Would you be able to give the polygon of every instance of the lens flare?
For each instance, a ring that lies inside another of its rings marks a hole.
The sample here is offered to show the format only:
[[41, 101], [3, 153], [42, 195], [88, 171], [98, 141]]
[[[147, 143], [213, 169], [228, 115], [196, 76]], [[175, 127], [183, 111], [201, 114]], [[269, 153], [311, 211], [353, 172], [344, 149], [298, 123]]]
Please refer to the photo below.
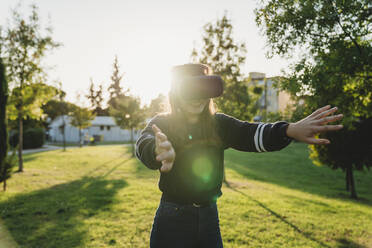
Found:
[[200, 158], [196, 158], [192, 165], [192, 170], [194, 174], [195, 175], [200, 178], [203, 183], [208, 183], [211, 179], [211, 178], [213, 167], [212, 163], [209, 159], [205, 157], [198, 157]]

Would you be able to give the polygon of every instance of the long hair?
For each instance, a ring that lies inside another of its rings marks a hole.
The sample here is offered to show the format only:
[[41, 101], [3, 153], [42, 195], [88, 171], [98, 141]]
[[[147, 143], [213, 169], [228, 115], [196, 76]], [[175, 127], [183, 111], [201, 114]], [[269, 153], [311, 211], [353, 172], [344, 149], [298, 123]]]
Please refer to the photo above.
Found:
[[212, 99], [209, 99], [209, 101], [200, 115], [199, 123], [201, 130], [202, 137], [199, 139], [189, 139], [189, 136], [187, 127], [188, 123], [184, 111], [180, 108], [181, 104], [178, 96], [175, 92], [175, 90], [171, 90], [168, 95], [169, 99], [169, 111], [166, 115], [168, 116], [169, 120], [169, 124], [168, 129], [171, 135], [172, 139], [170, 140], [175, 149], [181, 149], [194, 144], [207, 144], [217, 146], [222, 146], [222, 141], [218, 134], [217, 125], [215, 118], [216, 108], [214, 103]]

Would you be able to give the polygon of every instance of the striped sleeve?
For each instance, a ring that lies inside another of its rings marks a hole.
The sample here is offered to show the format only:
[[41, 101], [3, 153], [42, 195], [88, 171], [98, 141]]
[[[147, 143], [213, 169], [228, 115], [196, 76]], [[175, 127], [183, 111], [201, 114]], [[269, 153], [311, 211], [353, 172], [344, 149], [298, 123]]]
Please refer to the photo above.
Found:
[[225, 149], [230, 148], [242, 151], [255, 152], [261, 152], [278, 151], [289, 145], [292, 140], [286, 134], [286, 130], [289, 124], [288, 122], [280, 121], [273, 123], [253, 123], [246, 121], [242, 121], [231, 116], [221, 113], [217, 113], [216, 118], [219, 128], [219, 132], [223, 142]]
[[154, 133], [152, 129], [152, 124], [156, 124], [157, 126], [163, 130], [162, 127], [161, 119], [159, 116], [155, 116], [146, 126], [141, 132], [139, 137], [137, 141], [136, 140], [135, 151], [136, 157], [147, 167], [154, 170], [161, 168], [162, 163], [156, 160], [155, 147], [155, 138]]

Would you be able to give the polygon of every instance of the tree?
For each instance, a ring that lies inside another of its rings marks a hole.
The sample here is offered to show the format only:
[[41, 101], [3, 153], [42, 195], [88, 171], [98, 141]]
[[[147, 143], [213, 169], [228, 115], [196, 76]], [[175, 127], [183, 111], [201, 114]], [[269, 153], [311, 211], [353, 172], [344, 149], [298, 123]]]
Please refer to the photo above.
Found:
[[30, 16], [26, 19], [16, 10], [13, 11], [12, 22], [9, 27], [5, 30], [5, 35], [1, 38], [3, 47], [0, 56], [2, 56], [6, 65], [9, 82], [13, 88], [12, 93], [10, 97], [16, 104], [13, 109], [16, 113], [19, 124], [19, 145], [18, 149], [19, 163], [19, 172], [23, 172], [23, 160], [22, 156], [23, 142], [23, 119], [26, 117], [25, 112], [28, 104], [35, 105], [41, 102], [39, 99], [34, 98], [34, 102], [30, 103], [31, 98], [28, 94], [40, 86], [42, 88], [43, 81], [45, 81], [45, 75], [44, 70], [41, 65], [41, 61], [47, 51], [60, 45], [52, 40], [50, 27], [45, 29], [45, 34], [42, 32], [36, 6], [32, 4]]
[[6, 115], [6, 108], [8, 96], [8, 85], [5, 76], [5, 70], [1, 57], [0, 58], [0, 111], [0, 167], [1, 179], [2, 179], [3, 171], [3, 163], [7, 155], [7, 147], [8, 149], [7, 140], [7, 136]]
[[107, 111], [103, 109], [102, 104], [104, 99], [103, 98], [103, 88], [102, 84], [98, 85], [98, 89], [96, 91], [95, 88], [94, 83], [92, 79], [90, 79], [91, 83], [90, 85], [89, 92], [86, 96], [90, 102], [93, 109], [93, 113], [99, 116], [103, 116], [107, 115]]
[[70, 124], [75, 127], [79, 129], [79, 144], [81, 148], [82, 144], [81, 130], [91, 126], [91, 122], [95, 117], [95, 115], [87, 108], [82, 107], [78, 106], [75, 106], [73, 110], [70, 115], [71, 115], [71, 120]]
[[42, 107], [43, 112], [49, 117], [51, 122], [52, 121], [58, 117], [62, 117], [62, 125], [59, 127], [62, 132], [63, 138], [63, 151], [66, 151], [66, 145], [65, 130], [66, 124], [65, 120], [65, 116], [68, 116], [70, 113], [76, 106], [73, 104], [65, 101], [64, 98], [66, 94], [62, 89], [62, 85], [60, 82], [59, 86], [60, 84], [58, 91], [57, 99], [54, 99], [50, 100], [45, 104]]
[[[212, 67], [214, 73], [221, 76], [224, 80], [224, 92], [222, 96], [218, 97], [215, 101], [219, 110], [225, 113], [233, 116], [239, 119], [246, 120], [251, 120], [257, 111], [258, 109], [256, 103], [258, 99], [258, 95], [251, 94], [245, 81], [244, 76], [241, 72], [241, 67], [245, 62], [246, 47], [244, 43], [238, 43], [234, 41], [232, 37], [233, 27], [230, 21], [225, 14], [221, 19], [219, 19], [214, 23], [208, 23], [204, 26], [203, 43], [201, 50], [199, 52], [194, 48], [191, 55], [193, 62], [203, 63]], [[224, 181], [227, 185], [226, 173], [224, 173]]]
[[8, 156], [8, 136], [7, 129], [6, 112], [6, 108], [8, 96], [8, 85], [5, 73], [5, 69], [2, 58], [0, 56], [0, 183], [3, 182], [3, 190], [6, 191], [6, 186], [7, 186], [6, 182], [11, 176], [11, 170], [15, 163], [15, 151], [12, 156]]
[[144, 121], [146, 116], [144, 115], [142, 110], [140, 106], [140, 99], [131, 95], [121, 95], [121, 96], [114, 98], [112, 106], [109, 109], [110, 115], [114, 117], [117, 125], [124, 129], [131, 129], [132, 157], [135, 157], [134, 138], [133, 132], [135, 128], [139, 128]]
[[220, 19], [219, 19], [214, 23], [207, 23], [203, 29], [203, 44], [200, 51], [194, 48], [191, 55], [193, 62], [203, 63], [211, 66], [215, 74], [221, 75], [225, 82], [223, 95], [216, 99], [215, 101], [219, 110], [240, 119], [247, 120], [251, 120], [257, 111], [257, 107], [254, 103], [257, 101], [258, 97], [249, 93], [248, 87], [241, 72], [241, 67], [245, 62], [246, 56], [246, 48], [244, 43], [235, 42], [232, 36], [233, 28], [231, 22], [225, 15]]
[[167, 107], [167, 98], [165, 95], [161, 94], [160, 94], [154, 99], [152, 99], [147, 111], [149, 117], [152, 117], [159, 113], [166, 111]]
[[334, 169], [340, 168], [346, 172], [346, 189], [351, 192], [351, 198], [357, 198], [353, 174], [354, 169], [360, 170], [371, 167], [372, 141], [370, 128], [365, 127], [371, 124], [372, 112], [372, 52], [370, 27], [372, 10], [368, 0], [322, 1], [299, 0], [294, 2], [285, 0], [269, 1], [262, 1], [262, 6], [256, 9], [256, 22], [261, 28], [267, 39], [269, 48], [268, 56], [278, 55], [292, 57], [295, 51], [299, 51], [302, 47], [302, 59], [292, 65], [289, 74], [280, 82], [281, 88], [288, 90], [294, 99], [302, 98], [306, 101], [303, 107], [305, 114], [309, 114], [314, 110], [327, 104], [331, 104], [338, 107], [339, 111], [345, 115], [343, 121], [344, 129], [335, 133], [328, 133], [318, 135], [329, 139], [332, 143], [326, 146], [318, 146], [310, 145], [311, 157], [315, 164], [325, 164]]
[[123, 75], [120, 71], [120, 66], [119, 68], [118, 59], [116, 55], [114, 60], [113, 67], [113, 73], [111, 77], [111, 80], [112, 82], [108, 88], [109, 94], [110, 94], [108, 102], [108, 105], [112, 107], [115, 107], [115, 99], [128, 93], [129, 93], [129, 90], [123, 91], [123, 89], [120, 84], [123, 77]]

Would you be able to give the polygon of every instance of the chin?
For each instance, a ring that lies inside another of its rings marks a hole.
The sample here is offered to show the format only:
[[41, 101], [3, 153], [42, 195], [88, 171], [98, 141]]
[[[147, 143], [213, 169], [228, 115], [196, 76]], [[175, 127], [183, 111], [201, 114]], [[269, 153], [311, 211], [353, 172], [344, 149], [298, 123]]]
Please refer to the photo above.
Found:
[[205, 107], [205, 104], [203, 107], [195, 108], [188, 108], [187, 111], [188, 112], [192, 114], [201, 114], [203, 111]]

